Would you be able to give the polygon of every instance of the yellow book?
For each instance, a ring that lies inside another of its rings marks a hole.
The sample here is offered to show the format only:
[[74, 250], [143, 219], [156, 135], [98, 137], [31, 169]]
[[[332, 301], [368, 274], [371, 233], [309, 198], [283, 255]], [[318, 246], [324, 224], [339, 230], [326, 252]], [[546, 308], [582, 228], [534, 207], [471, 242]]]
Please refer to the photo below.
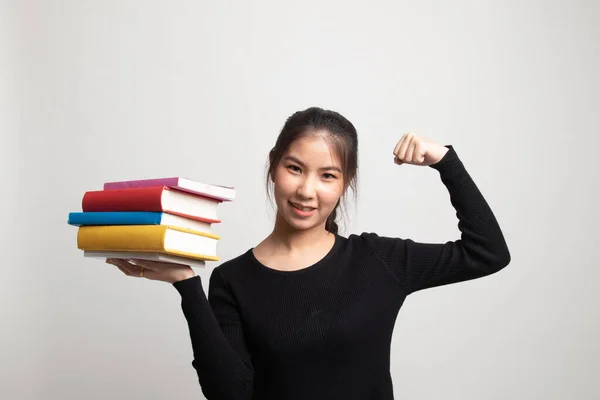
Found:
[[136, 252], [161, 253], [199, 260], [219, 261], [217, 254], [217, 246], [220, 236], [213, 233], [202, 232], [189, 229], [165, 225], [106, 225], [104, 226], [82, 226], [78, 228], [77, 243], [78, 248], [85, 251]]

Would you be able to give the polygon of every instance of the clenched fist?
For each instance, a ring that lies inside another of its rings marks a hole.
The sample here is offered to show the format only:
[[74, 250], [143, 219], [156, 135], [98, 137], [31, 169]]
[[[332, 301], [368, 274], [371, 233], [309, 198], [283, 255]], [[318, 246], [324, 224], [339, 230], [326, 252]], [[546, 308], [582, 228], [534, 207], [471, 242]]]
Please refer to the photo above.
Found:
[[449, 149], [446, 147], [412, 133], [412, 131], [404, 134], [400, 140], [396, 145], [393, 153], [395, 157], [394, 162], [399, 165], [408, 164], [422, 166], [430, 166], [440, 161]]

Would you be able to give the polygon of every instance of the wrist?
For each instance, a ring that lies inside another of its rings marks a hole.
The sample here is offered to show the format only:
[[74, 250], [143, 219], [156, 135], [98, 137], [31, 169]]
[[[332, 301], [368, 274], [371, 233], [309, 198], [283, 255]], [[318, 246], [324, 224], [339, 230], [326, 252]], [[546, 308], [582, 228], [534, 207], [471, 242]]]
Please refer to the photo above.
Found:
[[438, 150], [436, 152], [436, 159], [433, 163], [432, 165], [438, 164], [444, 157], [448, 152], [449, 150], [449, 148], [445, 146], [440, 146]]
[[172, 277], [169, 282], [172, 284], [192, 278], [196, 276], [195, 272], [190, 268], [188, 269], [190, 270], [183, 271], [179, 271], [175, 274]]

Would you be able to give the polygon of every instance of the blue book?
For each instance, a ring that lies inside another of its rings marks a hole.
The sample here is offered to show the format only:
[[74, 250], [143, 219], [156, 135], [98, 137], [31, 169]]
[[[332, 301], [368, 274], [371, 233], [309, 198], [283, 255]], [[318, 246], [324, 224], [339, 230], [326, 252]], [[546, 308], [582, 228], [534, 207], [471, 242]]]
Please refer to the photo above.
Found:
[[121, 212], [73, 212], [69, 213], [68, 224], [75, 226], [91, 226], [114, 225], [167, 225], [196, 230], [197, 231], [210, 233], [211, 229], [211, 223], [195, 220], [164, 212], [126, 211]]

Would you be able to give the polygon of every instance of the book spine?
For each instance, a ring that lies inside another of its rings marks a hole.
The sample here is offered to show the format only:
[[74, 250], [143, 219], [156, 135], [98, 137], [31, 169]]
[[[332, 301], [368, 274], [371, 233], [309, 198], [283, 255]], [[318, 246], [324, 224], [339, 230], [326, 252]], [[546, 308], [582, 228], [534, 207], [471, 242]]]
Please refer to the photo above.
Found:
[[171, 186], [178, 185], [178, 178], [160, 178], [158, 179], [130, 180], [126, 181], [106, 182], [103, 186], [103, 190], [116, 190], [132, 188], [141, 188], [156, 187]]
[[82, 201], [82, 211], [87, 212], [133, 211], [150, 211], [159, 212], [164, 211], [162, 205], [162, 194], [165, 187], [153, 187], [151, 188], [138, 188], [103, 191], [89, 191], [84, 194]]
[[145, 251], [164, 251], [164, 239], [167, 228], [163, 226], [149, 225], [131, 225], [129, 226], [83, 226], [78, 228], [77, 243], [78, 248], [82, 250], [91, 250], [130, 251], [134, 250]]
[[71, 225], [79, 226], [86, 225], [157, 225], [161, 223], [163, 213], [159, 212], [130, 212], [125, 211], [121, 212], [78, 212], [70, 213], [68, 223]]

